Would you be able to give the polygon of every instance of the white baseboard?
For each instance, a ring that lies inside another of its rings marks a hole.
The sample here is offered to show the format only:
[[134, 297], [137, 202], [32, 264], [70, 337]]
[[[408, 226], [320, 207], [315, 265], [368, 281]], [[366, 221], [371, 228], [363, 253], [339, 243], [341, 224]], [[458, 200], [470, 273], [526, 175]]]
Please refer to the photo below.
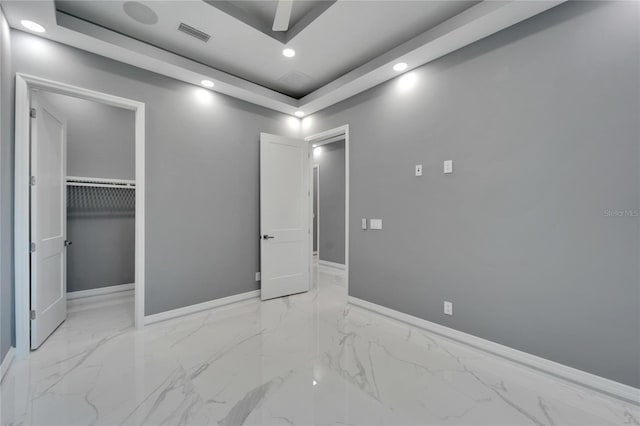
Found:
[[9, 369], [14, 359], [14, 347], [10, 347], [1, 364], [0, 365], [0, 383], [1, 383]]
[[72, 300], [90, 297], [98, 296], [102, 296], [115, 293], [132, 290], [135, 288], [135, 284], [131, 283], [130, 284], [126, 284], [104, 287], [93, 289], [70, 292], [67, 293], [67, 300]]
[[322, 260], [318, 260], [318, 265], [321, 267], [331, 268], [341, 270], [346, 270], [346, 268], [345, 264], [341, 264], [339, 263]]
[[196, 313], [216, 308], [235, 303], [257, 298], [260, 296], [260, 289], [252, 291], [214, 300], [193, 305], [168, 311], [150, 315], [144, 317], [144, 324], [147, 325]]
[[351, 304], [428, 331], [501, 357], [518, 363], [534, 369], [611, 396], [636, 404], [640, 404], [640, 389], [558, 363], [487, 340], [444, 326], [370, 302], [355, 297], [349, 296], [348, 300]]

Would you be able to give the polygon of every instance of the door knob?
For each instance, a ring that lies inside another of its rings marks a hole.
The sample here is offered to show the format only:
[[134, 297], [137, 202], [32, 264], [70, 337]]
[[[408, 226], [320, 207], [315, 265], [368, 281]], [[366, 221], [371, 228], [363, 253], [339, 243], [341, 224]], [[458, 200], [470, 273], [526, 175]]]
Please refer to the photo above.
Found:
[[269, 239], [273, 239], [276, 237], [265, 234], [264, 236], [263, 234], [263, 239], [267, 240]]
[[72, 243], [72, 241], [66, 240], [64, 242], [64, 246], [67, 247], [71, 245]]

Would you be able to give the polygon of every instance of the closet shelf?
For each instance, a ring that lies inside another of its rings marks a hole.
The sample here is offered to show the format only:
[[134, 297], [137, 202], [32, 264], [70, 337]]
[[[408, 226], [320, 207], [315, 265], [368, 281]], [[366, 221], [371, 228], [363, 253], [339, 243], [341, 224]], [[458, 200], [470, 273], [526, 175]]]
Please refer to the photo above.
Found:
[[78, 176], [67, 176], [66, 181], [67, 186], [84, 186], [93, 187], [112, 188], [135, 189], [135, 180], [129, 180], [105, 178], [80, 177]]

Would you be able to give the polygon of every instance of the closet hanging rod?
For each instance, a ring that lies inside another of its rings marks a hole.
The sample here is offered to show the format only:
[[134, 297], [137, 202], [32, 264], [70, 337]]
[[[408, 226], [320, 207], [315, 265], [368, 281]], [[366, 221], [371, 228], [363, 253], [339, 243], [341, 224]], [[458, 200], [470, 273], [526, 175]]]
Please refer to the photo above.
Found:
[[101, 178], [83, 177], [75, 176], [67, 176], [66, 180], [67, 186], [85, 186], [102, 187], [125, 188], [135, 188], [135, 180], [125, 180], [121, 179]]
[[90, 183], [68, 182], [67, 181], [67, 186], [97, 187], [106, 188], [112, 188], [131, 189], [135, 189], [135, 185], [133, 184], [110, 184]]

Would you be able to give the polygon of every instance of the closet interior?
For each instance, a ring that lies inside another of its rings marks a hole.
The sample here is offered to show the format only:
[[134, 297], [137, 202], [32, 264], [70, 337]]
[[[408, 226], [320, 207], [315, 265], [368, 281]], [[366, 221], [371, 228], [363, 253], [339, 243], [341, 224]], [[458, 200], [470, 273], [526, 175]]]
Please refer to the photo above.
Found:
[[42, 96], [67, 121], [67, 160], [66, 183], [67, 223], [67, 271], [66, 286], [69, 313], [87, 310], [87, 306], [94, 306], [106, 302], [127, 304], [127, 312], [133, 325], [133, 302], [135, 282], [135, 207], [136, 195], [135, 166], [134, 112], [90, 101], [59, 94], [47, 93]]

